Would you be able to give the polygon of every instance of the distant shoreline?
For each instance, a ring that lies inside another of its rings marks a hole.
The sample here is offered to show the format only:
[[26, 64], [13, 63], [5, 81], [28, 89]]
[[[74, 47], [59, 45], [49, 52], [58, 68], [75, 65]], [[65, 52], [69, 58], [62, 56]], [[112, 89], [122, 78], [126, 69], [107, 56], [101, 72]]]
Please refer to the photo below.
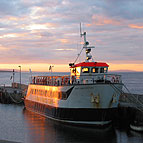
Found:
[[[109, 70], [109, 74], [111, 72], [116, 72], [123, 73], [121, 72], [126, 73], [135, 73], [138, 72], [136, 73], [142, 72], [143, 72], [143, 71], [139, 71], [125, 70]], [[0, 74], [2, 72], [13, 72], [13, 70], [0, 70]], [[38, 73], [36, 72], [43, 73], [52, 73], [48, 71], [46, 72], [42, 71], [44, 72], [40, 71], [41, 72], [37, 71], [33, 71], [32, 73]], [[55, 73], [71, 73], [69, 72], [52, 72]], [[14, 72], [17, 73], [15, 72], [20, 72], [15, 70]], [[24, 72], [30, 72], [28, 71], [21, 71]]]
[[1, 70], [0, 71], [1, 72], [11, 72], [13, 71]]

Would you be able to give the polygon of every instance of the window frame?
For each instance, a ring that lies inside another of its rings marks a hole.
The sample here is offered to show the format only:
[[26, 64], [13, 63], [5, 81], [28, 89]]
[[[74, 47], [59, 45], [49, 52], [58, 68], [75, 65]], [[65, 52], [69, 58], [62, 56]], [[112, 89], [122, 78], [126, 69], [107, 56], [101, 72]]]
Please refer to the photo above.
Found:
[[[91, 73], [99, 73], [99, 70], [100, 68], [99, 67], [93, 67], [91, 68]], [[95, 72], [93, 72], [93, 69], [95, 69]], [[97, 69], [97, 70], [96, 70]], [[97, 72], [96, 72], [97, 71]]]
[[[88, 67], [82, 67], [81, 72], [84, 73], [90, 73], [90, 68]], [[88, 72], [83, 72], [83, 68], [84, 69], [87, 68], [88, 70]]]

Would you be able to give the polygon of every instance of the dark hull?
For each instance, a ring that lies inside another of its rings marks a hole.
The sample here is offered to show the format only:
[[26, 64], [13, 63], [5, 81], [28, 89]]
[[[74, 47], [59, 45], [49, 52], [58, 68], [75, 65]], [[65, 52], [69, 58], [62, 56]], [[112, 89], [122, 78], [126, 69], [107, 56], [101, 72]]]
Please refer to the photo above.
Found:
[[49, 118], [51, 118], [55, 120], [69, 123], [86, 124], [100, 124], [102, 125], [110, 123], [113, 119], [114, 118], [113, 115], [115, 115], [117, 111], [117, 109], [115, 108], [102, 109], [84, 108], [66, 108], [54, 107], [47, 105], [36, 102], [31, 101], [29, 100], [25, 100], [25, 105], [26, 109], [30, 110], [31, 111], [38, 113]]

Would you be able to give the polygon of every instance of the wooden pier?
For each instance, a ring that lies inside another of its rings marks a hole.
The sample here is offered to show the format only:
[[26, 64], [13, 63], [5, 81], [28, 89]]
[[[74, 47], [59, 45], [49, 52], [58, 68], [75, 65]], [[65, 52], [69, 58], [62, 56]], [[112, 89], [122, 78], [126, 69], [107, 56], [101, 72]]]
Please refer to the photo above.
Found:
[[13, 103], [18, 104], [23, 103], [24, 96], [26, 95], [27, 90], [28, 86], [23, 84], [15, 83], [13, 83], [12, 86], [1, 86], [0, 89], [0, 103], [8, 104]]

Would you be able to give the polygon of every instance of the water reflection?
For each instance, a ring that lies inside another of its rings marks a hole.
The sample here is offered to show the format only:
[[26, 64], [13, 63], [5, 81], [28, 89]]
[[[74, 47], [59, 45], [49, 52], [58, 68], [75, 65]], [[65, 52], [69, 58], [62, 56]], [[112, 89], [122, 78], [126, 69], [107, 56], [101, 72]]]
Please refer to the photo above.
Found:
[[27, 120], [28, 135], [26, 142], [33, 143], [39, 142], [44, 143], [44, 142], [53, 143], [90, 143], [94, 142], [101, 143], [116, 143], [116, 135], [115, 131], [111, 126], [105, 129], [98, 129], [86, 127], [79, 127], [63, 124], [53, 121], [41, 116], [34, 113], [32, 113], [26, 110], [24, 110], [24, 115], [26, 122]]
[[3, 141], [6, 142], [11, 141], [11, 142], [32, 143], [94, 143], [143, 143], [143, 133], [133, 131], [129, 128], [128, 127], [119, 125], [119, 126], [113, 128], [101, 129], [94, 128], [80, 127], [72, 126], [63, 124], [49, 120], [48, 119], [36, 114], [22, 109], [25, 107], [21, 106], [12, 104], [9, 105], [5, 104], [0, 104], [0, 143]]
[[128, 141], [129, 141], [133, 143], [137, 143], [135, 142], [142, 143], [143, 143], [143, 133], [142, 132], [138, 132], [131, 130], [130, 129], [128, 133], [127, 131], [128, 137]]

